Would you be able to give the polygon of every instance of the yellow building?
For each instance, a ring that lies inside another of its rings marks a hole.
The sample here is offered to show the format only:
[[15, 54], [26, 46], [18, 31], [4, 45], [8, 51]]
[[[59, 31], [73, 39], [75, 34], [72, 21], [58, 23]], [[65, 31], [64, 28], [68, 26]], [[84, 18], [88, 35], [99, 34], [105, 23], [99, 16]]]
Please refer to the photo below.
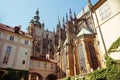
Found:
[[[4, 71], [7, 70], [8, 68], [12, 69], [16, 71], [27, 71], [28, 73], [29, 68], [30, 58], [32, 45], [33, 39], [30, 35], [20, 30], [20, 26], [15, 26], [14, 28], [7, 25], [3, 24], [0, 23], [0, 71]], [[3, 72], [3, 73], [4, 74], [6, 72]]]
[[56, 80], [57, 79], [56, 72], [56, 62], [51, 59], [49, 59], [41, 57], [37, 58], [39, 57], [34, 57], [32, 56], [30, 60], [29, 76], [29, 80]]
[[[72, 17], [72, 13], [70, 9], [70, 20], [68, 20], [68, 16], [66, 13], [66, 21], [65, 23], [63, 18], [63, 23], [62, 28], [60, 22], [59, 22], [57, 26], [58, 26], [58, 31], [55, 33], [59, 32], [58, 37], [59, 35], [58, 40], [59, 46], [57, 48], [55, 54], [55, 60], [56, 58], [58, 68], [57, 69], [57, 75], [59, 79], [63, 78], [64, 77], [68, 77], [78, 75], [84, 76], [84, 75], [89, 73], [90, 72], [99, 68], [100, 68], [104, 67], [103, 58], [101, 54], [100, 54], [98, 41], [96, 37], [96, 29], [95, 31], [92, 15], [90, 9], [91, 7], [90, 2], [87, 7], [80, 12], [80, 15], [79, 13], [77, 17], [75, 13], [74, 14], [74, 18]], [[64, 37], [63, 32], [64, 33], [65, 33], [66, 34], [65, 39], [63, 38], [62, 40], [62, 37]], [[65, 28], [65, 32], [64, 32], [64, 28]]]
[[39, 15], [39, 11], [38, 9], [35, 13], [35, 14], [34, 18], [30, 21], [28, 28], [28, 33], [35, 39], [33, 40], [32, 53], [30, 59], [29, 75], [29, 80], [55, 80], [57, 79], [56, 72], [56, 64], [57, 64], [55, 60], [54, 59], [54, 32], [49, 31], [44, 29], [44, 23], [42, 23], [38, 20], [40, 19]]

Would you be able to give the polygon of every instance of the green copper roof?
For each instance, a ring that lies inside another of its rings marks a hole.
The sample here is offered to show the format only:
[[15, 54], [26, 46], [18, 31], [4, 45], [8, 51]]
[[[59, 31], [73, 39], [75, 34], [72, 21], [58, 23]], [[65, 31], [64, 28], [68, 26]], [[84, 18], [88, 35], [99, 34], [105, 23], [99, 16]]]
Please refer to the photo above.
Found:
[[78, 37], [85, 34], [93, 34], [93, 33], [84, 28], [83, 27], [76, 37]]

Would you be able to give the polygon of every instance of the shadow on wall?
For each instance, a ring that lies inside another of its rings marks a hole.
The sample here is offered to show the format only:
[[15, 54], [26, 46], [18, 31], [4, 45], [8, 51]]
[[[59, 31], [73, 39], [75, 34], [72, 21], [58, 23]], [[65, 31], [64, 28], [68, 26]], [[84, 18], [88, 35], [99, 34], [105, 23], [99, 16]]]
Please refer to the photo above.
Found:
[[28, 80], [28, 71], [22, 70], [16, 70], [11, 68], [7, 68], [5, 69], [0, 69], [0, 80], [19, 80], [23, 79], [24, 80]]

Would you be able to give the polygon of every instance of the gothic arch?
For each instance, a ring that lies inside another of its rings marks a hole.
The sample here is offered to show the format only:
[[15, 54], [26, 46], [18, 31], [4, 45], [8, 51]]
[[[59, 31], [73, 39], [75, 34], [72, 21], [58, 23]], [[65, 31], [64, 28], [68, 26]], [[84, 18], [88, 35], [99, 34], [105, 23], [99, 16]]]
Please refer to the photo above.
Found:
[[46, 79], [47, 80], [57, 80], [57, 76], [53, 74], [49, 74]]
[[[38, 80], [42, 80], [42, 76], [38, 73], [34, 72], [30, 73], [29, 72], [30, 78], [29, 80]], [[39, 79], [37, 79], [37, 78], [38, 78]]]
[[93, 70], [97, 69], [99, 66], [97, 57], [96, 52], [94, 46], [94, 42], [93, 44], [90, 40], [88, 43], [88, 47], [90, 55], [91, 64], [91, 68], [93, 68]]

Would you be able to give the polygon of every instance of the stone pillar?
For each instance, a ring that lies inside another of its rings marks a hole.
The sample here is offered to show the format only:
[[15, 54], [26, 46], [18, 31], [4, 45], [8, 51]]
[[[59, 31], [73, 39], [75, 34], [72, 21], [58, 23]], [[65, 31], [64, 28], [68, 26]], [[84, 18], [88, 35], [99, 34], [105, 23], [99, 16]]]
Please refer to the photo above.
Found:
[[70, 76], [69, 65], [69, 47], [67, 43], [66, 46], [66, 77], [69, 77]]
[[70, 48], [69, 51], [69, 60], [70, 72], [70, 76], [74, 76], [74, 57], [73, 53], [74, 55], [73, 50], [73, 46], [71, 45], [68, 47]]
[[84, 38], [82, 41], [84, 53], [85, 61], [86, 69], [88, 73], [90, 69], [90, 65], [88, 61], [88, 57], [87, 52], [88, 54], [87, 50], [88, 51], [86, 46], [87, 42], [87, 40], [86, 42]]
[[74, 76], [74, 64], [73, 51], [72, 47], [73, 48], [72, 46], [68, 44], [67, 47], [68, 50], [66, 55], [67, 59], [67, 64], [66, 71], [66, 75], [67, 77], [72, 76]]
[[31, 74], [29, 74], [28, 79], [29, 80], [31, 80]]

